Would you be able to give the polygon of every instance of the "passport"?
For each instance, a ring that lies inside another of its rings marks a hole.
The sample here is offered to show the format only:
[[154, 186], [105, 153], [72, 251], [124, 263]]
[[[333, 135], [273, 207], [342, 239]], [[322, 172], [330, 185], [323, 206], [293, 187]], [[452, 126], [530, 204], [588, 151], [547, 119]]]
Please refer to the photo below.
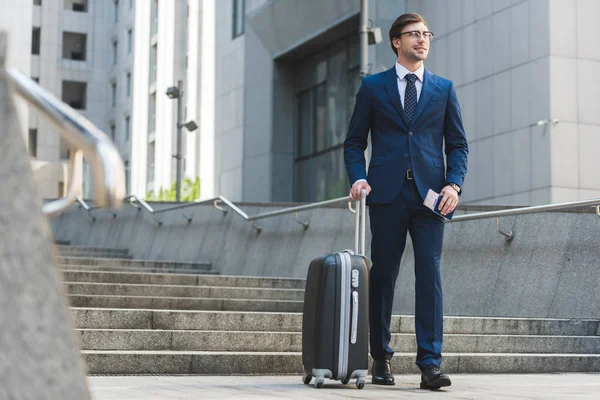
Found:
[[436, 192], [430, 189], [429, 189], [425, 199], [423, 203], [426, 207], [430, 209], [436, 214], [441, 217], [446, 221], [450, 221], [454, 213], [454, 210], [450, 213], [446, 215], [442, 215], [439, 208], [439, 205], [443, 197], [443, 195]]

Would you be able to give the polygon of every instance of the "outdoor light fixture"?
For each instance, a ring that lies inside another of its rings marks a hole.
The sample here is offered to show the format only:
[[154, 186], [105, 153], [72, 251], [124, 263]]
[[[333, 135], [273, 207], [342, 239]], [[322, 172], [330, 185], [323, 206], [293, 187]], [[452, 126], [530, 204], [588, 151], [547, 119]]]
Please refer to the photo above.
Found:
[[180, 91], [177, 87], [171, 86], [173, 87], [169, 87], [166, 92], [167, 96], [171, 99], [175, 99], [180, 97]]
[[177, 130], [177, 154], [172, 156], [176, 159], [176, 201], [180, 203], [181, 189], [181, 173], [182, 151], [182, 127], [184, 127], [190, 132], [195, 131], [198, 127], [196, 123], [192, 120], [186, 122], [182, 122], [182, 98], [183, 94], [182, 81], [179, 79], [177, 86], [172, 86], [167, 89], [166, 94], [170, 99], [177, 99], [177, 120], [176, 124]]
[[189, 131], [190, 132], [191, 132], [195, 131], [198, 127], [195, 121], [191, 120], [187, 122], [180, 125], [184, 127]]

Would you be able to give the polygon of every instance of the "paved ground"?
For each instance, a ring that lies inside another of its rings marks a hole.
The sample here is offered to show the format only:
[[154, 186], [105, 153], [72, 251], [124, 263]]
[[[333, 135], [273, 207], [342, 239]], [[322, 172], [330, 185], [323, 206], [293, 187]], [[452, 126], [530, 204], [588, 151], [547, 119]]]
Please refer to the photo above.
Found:
[[239, 399], [243, 400], [306, 399], [432, 399], [552, 399], [600, 399], [600, 374], [546, 374], [542, 375], [452, 375], [453, 385], [445, 390], [433, 392], [418, 389], [419, 375], [396, 375], [396, 387], [381, 387], [368, 384], [363, 390], [358, 390], [352, 383], [344, 386], [337, 382], [327, 381], [323, 389], [302, 385], [299, 376], [185, 376], [178, 377], [168, 376], [96, 377], [89, 377], [88, 381], [94, 400], [144, 400]]

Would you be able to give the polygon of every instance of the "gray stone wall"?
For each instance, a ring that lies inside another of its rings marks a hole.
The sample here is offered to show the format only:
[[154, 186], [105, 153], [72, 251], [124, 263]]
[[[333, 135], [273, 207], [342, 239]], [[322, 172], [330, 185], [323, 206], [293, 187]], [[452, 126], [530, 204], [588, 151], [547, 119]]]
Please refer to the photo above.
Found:
[[[600, 300], [600, 283], [597, 270], [600, 253], [594, 239], [598, 231], [598, 216], [589, 209], [584, 212], [556, 212], [501, 218], [502, 227], [516, 232], [514, 240], [508, 243], [497, 231], [495, 219], [451, 223], [446, 225], [442, 270], [445, 295], [445, 310], [448, 315], [588, 318], [598, 318], [597, 304]], [[115, 219], [105, 211], [96, 211], [97, 220], [93, 223], [84, 210], [75, 207], [51, 221], [56, 239], [69, 241], [76, 245], [128, 248], [134, 258], [210, 262], [221, 274], [254, 276], [305, 277], [310, 261], [317, 255], [354, 247], [354, 216], [344, 206], [318, 209], [300, 213], [299, 218], [311, 222], [306, 231], [296, 222], [294, 214], [258, 221], [262, 231], [257, 233], [252, 225], [230, 210], [226, 215], [209, 205], [197, 205], [184, 212], [194, 217], [190, 225], [177, 210], [158, 215], [163, 222], [161, 227], [148, 213], [129, 207], [123, 208]], [[394, 313], [412, 314], [414, 308], [414, 281], [412, 248], [409, 241], [397, 283]], [[280, 209], [276, 204], [241, 204], [241, 208], [249, 215]], [[154, 208], [165, 206], [155, 203]]]

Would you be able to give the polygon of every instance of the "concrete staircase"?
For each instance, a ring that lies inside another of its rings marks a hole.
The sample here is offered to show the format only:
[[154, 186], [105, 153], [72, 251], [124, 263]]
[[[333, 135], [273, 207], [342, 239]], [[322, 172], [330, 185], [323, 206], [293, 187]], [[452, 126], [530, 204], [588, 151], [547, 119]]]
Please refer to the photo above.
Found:
[[[69, 257], [65, 256], [59, 259], [83, 353], [90, 374], [301, 374], [301, 328], [304, 279], [221, 276], [211, 271], [209, 264], [155, 262], [126, 259], [102, 259], [98, 257]], [[600, 337], [599, 320], [452, 317], [445, 318], [444, 369], [450, 373], [600, 372]], [[397, 352], [393, 360], [394, 373], [416, 373], [415, 361], [414, 317], [409, 316], [394, 316], [392, 321], [393, 345]]]

